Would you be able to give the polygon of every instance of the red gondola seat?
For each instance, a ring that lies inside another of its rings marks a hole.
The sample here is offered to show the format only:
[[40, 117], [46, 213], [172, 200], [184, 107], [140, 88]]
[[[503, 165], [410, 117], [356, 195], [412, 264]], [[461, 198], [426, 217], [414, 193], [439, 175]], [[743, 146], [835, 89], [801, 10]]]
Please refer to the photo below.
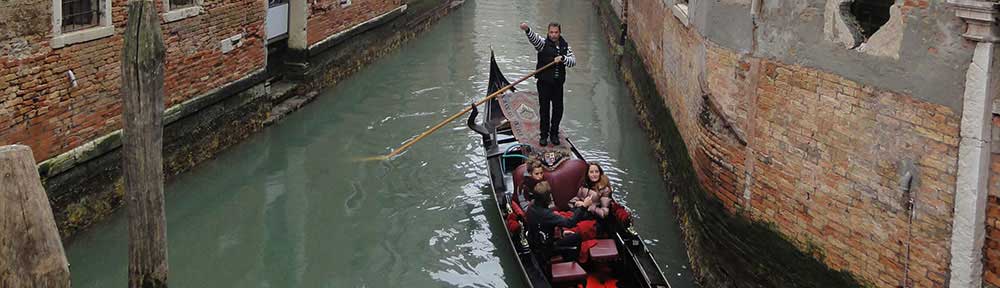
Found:
[[[560, 164], [554, 171], [544, 171], [544, 181], [548, 182], [552, 189], [551, 193], [557, 209], [562, 210], [569, 210], [568, 201], [576, 196], [587, 172], [587, 163], [579, 159], [569, 159]], [[522, 164], [514, 170], [513, 177], [514, 187], [519, 187], [524, 180], [526, 168], [526, 165]], [[515, 194], [516, 200], [519, 194]]]
[[556, 263], [551, 265], [552, 277], [552, 283], [562, 283], [574, 281], [581, 281], [585, 279], [587, 275], [586, 271], [576, 262], [564, 262], [560, 263]]
[[596, 245], [589, 250], [590, 258], [595, 261], [599, 261], [604, 262], [617, 260], [618, 256], [618, 251], [614, 240], [610, 239], [598, 239]]

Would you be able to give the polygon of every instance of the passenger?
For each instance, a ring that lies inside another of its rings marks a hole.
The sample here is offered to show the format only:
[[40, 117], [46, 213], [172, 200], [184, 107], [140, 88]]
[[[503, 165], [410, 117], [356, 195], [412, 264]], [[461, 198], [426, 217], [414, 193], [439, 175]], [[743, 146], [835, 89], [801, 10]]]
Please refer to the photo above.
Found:
[[[543, 164], [536, 160], [528, 160], [527, 165], [527, 170], [529, 174], [529, 177], [525, 177], [522, 184], [519, 188], [520, 199], [518, 200], [523, 210], [527, 210], [530, 206], [534, 197], [534, 187], [540, 182], [544, 181], [544, 171]], [[554, 202], [550, 200], [550, 208], [554, 208]]]
[[[535, 186], [535, 200], [526, 213], [526, 221], [528, 229], [528, 238], [532, 247], [549, 247], [546, 243], [552, 243], [556, 247], [578, 247], [581, 242], [581, 238], [575, 233], [569, 230], [558, 229], [562, 232], [557, 232], [557, 227], [566, 228], [570, 228], [574, 227], [579, 219], [579, 213], [568, 219], [555, 213], [550, 207], [551, 197], [550, 185], [545, 180]], [[577, 251], [568, 249], [559, 249], [557, 252], [565, 259], [573, 261], [577, 258]], [[545, 251], [542, 259], [547, 259], [552, 251]]]
[[570, 203], [572, 207], [585, 207], [586, 211], [603, 220], [608, 214], [611, 201], [611, 196], [612, 190], [607, 176], [600, 165], [592, 162], [588, 166], [588, 170], [587, 177], [583, 185], [579, 190], [577, 196], [571, 199]]

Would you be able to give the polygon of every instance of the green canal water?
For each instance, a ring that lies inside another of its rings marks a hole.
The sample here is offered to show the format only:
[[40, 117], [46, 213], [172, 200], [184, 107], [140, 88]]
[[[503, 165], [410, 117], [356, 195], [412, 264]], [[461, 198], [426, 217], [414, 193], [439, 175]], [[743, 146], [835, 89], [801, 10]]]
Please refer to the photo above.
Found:
[[[564, 36], [577, 54], [577, 66], [570, 69], [565, 93], [566, 111], [563, 127], [588, 159], [604, 163], [621, 201], [633, 210], [640, 230], [674, 288], [693, 287], [691, 272], [665, 185], [661, 182], [650, 146], [636, 119], [627, 91], [618, 77], [595, 10], [588, 1], [476, 0], [467, 2], [416, 39], [325, 92], [311, 104], [176, 179], [166, 187], [170, 284], [176, 287], [524, 287], [510, 251], [503, 244], [488, 187], [480, 138], [458, 121], [437, 132], [391, 162], [352, 162], [354, 158], [382, 154], [485, 94], [490, 48], [495, 49], [499, 64], [511, 80], [532, 72], [536, 55], [517, 25], [525, 20], [541, 31], [550, 20], [562, 23]], [[127, 275], [127, 220], [123, 209], [108, 220], [80, 234], [67, 248], [75, 287], [125, 287]], [[518, 86], [522, 89], [534, 90], [533, 80]]]

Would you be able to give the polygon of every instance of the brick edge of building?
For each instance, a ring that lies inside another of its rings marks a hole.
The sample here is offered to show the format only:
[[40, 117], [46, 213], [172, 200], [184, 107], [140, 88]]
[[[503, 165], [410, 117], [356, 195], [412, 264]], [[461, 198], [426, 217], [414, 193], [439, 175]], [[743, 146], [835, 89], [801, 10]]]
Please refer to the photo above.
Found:
[[[812, 256], [814, 251], [800, 251], [796, 246], [773, 227], [730, 213], [718, 199], [714, 199], [701, 185], [694, 170], [691, 157], [669, 110], [658, 93], [653, 81], [631, 39], [622, 46], [616, 43], [621, 22], [608, 1], [594, 0], [593, 4], [597, 9], [608, 40], [615, 54], [618, 71], [625, 83], [638, 113], [637, 119], [646, 132], [658, 162], [661, 176], [671, 194], [695, 277], [698, 283], [705, 287], [783, 287], [863, 287], [864, 285], [847, 272], [833, 270]], [[786, 267], [797, 267], [793, 271]]]

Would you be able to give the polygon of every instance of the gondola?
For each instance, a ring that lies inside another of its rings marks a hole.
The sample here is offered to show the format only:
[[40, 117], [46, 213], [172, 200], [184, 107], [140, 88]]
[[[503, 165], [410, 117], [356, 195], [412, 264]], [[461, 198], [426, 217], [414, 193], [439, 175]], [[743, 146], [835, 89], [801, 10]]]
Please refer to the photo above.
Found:
[[[534, 97], [534, 92], [520, 92], [512, 89], [505, 94], [486, 102], [484, 108], [485, 120], [477, 124], [479, 109], [474, 109], [467, 120], [467, 126], [481, 136], [489, 174], [490, 191], [497, 206], [499, 220], [493, 230], [499, 232], [503, 240], [502, 245], [509, 245], [511, 249], [499, 249], [513, 252], [525, 283], [529, 287], [541, 288], [552, 287], [631, 287], [664, 288], [670, 287], [654, 258], [639, 235], [632, 228], [632, 221], [624, 207], [613, 200], [612, 209], [616, 217], [608, 216], [596, 245], [592, 241], [583, 255], [588, 260], [586, 264], [575, 261], [563, 261], [555, 257], [550, 257], [552, 249], [574, 249], [574, 247], [552, 247], [542, 243], [530, 244], [524, 229], [526, 222], [517, 201], [519, 191], [515, 191], [525, 176], [525, 162], [531, 157], [554, 164], [546, 169], [545, 176], [552, 186], [552, 196], [558, 208], [565, 209], [569, 199], [573, 197], [586, 176], [587, 165], [585, 159], [567, 136], [559, 147], [540, 147], [528, 139], [519, 139], [515, 130], [523, 126], [531, 126], [530, 117], [508, 117], [503, 113], [530, 113], [530, 107], [519, 110], [501, 97], [515, 97], [522, 93], [521, 97]], [[488, 95], [509, 84], [496, 63], [491, 50]], [[600, 279], [595, 279], [594, 274], [601, 274]]]

